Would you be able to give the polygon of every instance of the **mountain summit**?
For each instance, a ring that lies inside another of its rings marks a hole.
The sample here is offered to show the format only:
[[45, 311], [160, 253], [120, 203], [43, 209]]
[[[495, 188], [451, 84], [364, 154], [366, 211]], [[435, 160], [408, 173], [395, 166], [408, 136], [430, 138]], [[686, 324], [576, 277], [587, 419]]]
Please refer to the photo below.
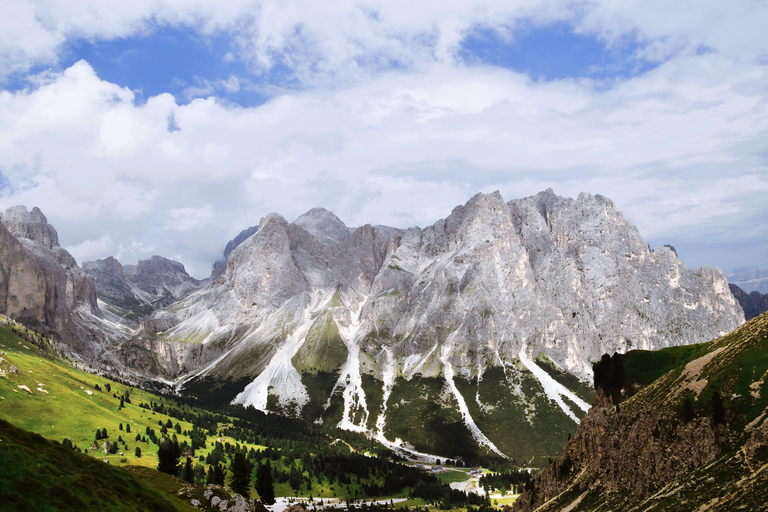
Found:
[[666, 245], [651, 251], [637, 229], [604, 196], [584, 194], [575, 199], [561, 197], [548, 190], [534, 196], [505, 202], [499, 193], [479, 194], [430, 227], [388, 232], [386, 237], [369, 224], [352, 230], [326, 209], [312, 209], [291, 224], [277, 213], [264, 217], [256, 230], [229, 253], [224, 271], [216, 280], [154, 315], [141, 343], [153, 351], [157, 368], [178, 379], [179, 391], [314, 419], [370, 433], [386, 444], [409, 453], [429, 453], [451, 445], [466, 453], [481, 452], [522, 459], [556, 452], [559, 442], [541, 438], [536, 426], [546, 424], [553, 437], [572, 432], [592, 397], [591, 387], [578, 382], [591, 379], [591, 366], [604, 352], [650, 349], [707, 341], [743, 324], [744, 314], [729, 291], [724, 272], [710, 266], [689, 270]]

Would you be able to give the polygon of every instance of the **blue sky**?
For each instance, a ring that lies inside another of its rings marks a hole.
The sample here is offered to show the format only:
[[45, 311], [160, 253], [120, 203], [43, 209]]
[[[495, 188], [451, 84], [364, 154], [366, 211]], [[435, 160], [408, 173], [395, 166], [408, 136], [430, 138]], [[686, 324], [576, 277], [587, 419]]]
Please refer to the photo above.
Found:
[[113, 255], [128, 264], [157, 253], [182, 261], [195, 276], [204, 277], [228, 240], [272, 210], [291, 220], [316, 205], [331, 209], [348, 224], [428, 225], [478, 193], [499, 189], [507, 200], [550, 188], [571, 198], [583, 191], [609, 196], [653, 246], [671, 243], [689, 266], [768, 265], [768, 207], [763, 199], [768, 189], [768, 42], [763, 35], [768, 18], [766, 5], [749, 1], [680, 3], [653, 1], [485, 1], [408, 3], [399, 1], [232, 1], [223, 6], [209, 0], [171, 1], [144, 0], [110, 5], [92, 0], [42, 2], [7, 0], [0, 24], [0, 207], [23, 204], [40, 206], [59, 232], [62, 243], [80, 262]]

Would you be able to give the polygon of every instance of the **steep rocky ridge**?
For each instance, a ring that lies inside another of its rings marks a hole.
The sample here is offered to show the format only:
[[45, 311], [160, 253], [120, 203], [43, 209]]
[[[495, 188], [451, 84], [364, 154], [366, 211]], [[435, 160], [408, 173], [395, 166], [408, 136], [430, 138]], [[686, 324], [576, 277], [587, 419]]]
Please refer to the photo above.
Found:
[[765, 383], [768, 376], [768, 314], [763, 314], [727, 336], [684, 352], [675, 348], [656, 353], [627, 354], [625, 366], [629, 374], [642, 372], [657, 365], [660, 360], [677, 360], [671, 370], [615, 407], [602, 393], [580, 425], [576, 436], [567, 443], [560, 458], [537, 475], [513, 506], [518, 511], [639, 510], [768, 510], [768, 388]]
[[[744, 321], [743, 313], [730, 292], [723, 271], [710, 267], [688, 269], [668, 246], [653, 250], [606, 197], [582, 194], [576, 199], [562, 198], [550, 191], [505, 203], [499, 193], [476, 196], [430, 227], [383, 234], [369, 225], [350, 231], [333, 213], [315, 208], [292, 223], [273, 213], [263, 218], [256, 231], [230, 252], [224, 273], [213, 282], [152, 316], [156, 328], [145, 333], [148, 343], [168, 343], [175, 349], [162, 364], [166, 372], [179, 376], [178, 387], [183, 393], [209, 394], [261, 409], [305, 416], [351, 429], [372, 432], [381, 442], [408, 452], [404, 439], [423, 452], [450, 445], [523, 460], [555, 453], [595, 395], [577, 380], [591, 377], [591, 364], [605, 352], [650, 349], [705, 341], [734, 329]], [[191, 371], [182, 376], [175, 368]]]
[[768, 311], [768, 294], [761, 294], [760, 292], [754, 291], [747, 293], [736, 285], [732, 284], [728, 284], [730, 289], [744, 311], [746, 320], [749, 320], [756, 317], [765, 312]]
[[25, 206], [16, 206], [5, 210], [0, 229], [0, 272], [2, 279], [0, 286], [0, 312], [31, 327], [43, 330], [57, 337], [63, 344], [63, 348], [72, 355], [95, 359], [103, 350], [103, 343], [105, 338], [114, 340], [126, 334], [104, 317], [98, 307], [95, 288], [70, 254], [59, 246], [57, 233], [37, 206], [30, 213]]

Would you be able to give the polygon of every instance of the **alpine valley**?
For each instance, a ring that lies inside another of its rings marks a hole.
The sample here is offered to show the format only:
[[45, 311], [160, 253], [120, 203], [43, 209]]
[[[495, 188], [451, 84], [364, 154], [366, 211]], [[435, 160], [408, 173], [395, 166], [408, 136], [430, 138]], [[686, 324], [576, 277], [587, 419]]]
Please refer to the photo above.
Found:
[[404, 230], [382, 226], [348, 227], [327, 209], [312, 209], [291, 223], [274, 212], [230, 242], [210, 278], [199, 282], [186, 274], [182, 265], [158, 256], [129, 267], [111, 257], [77, 266], [39, 210], [14, 207], [6, 211], [0, 231], [0, 312], [50, 334], [64, 354], [88, 368], [131, 382], [163, 384], [169, 392], [212, 404], [232, 403], [363, 433], [403, 456], [432, 460], [435, 456], [510, 460], [517, 465], [540, 466], [550, 457], [557, 457], [595, 398], [591, 367], [605, 353], [651, 350], [707, 342], [743, 325], [744, 312], [730, 291], [725, 274], [715, 267], [687, 268], [669, 245], [652, 250], [635, 227], [604, 196], [584, 194], [575, 199], [560, 197], [548, 190], [534, 196], [505, 202], [499, 193], [479, 194], [431, 226]]

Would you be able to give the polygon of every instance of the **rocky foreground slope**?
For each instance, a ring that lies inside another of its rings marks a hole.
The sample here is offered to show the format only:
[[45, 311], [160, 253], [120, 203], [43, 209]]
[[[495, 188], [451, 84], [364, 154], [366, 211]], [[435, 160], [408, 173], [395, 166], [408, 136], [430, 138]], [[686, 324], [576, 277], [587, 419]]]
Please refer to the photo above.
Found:
[[[630, 353], [623, 357], [626, 379], [620, 384], [625, 400], [616, 405], [601, 391], [597, 401], [579, 426], [577, 434], [566, 444], [561, 457], [537, 475], [514, 505], [516, 511], [593, 511], [624, 510], [629, 511], [768, 510], [768, 360], [768, 314], [763, 314], [727, 336], [700, 346], [669, 349], [660, 353]], [[671, 366], [662, 376], [628, 398], [636, 384], [658, 369]]]
[[724, 272], [712, 267], [688, 269], [668, 246], [653, 250], [607, 198], [582, 193], [577, 199], [559, 197], [550, 190], [531, 197], [505, 202], [499, 194], [479, 194], [430, 227], [385, 232], [370, 225], [351, 230], [330, 212], [315, 208], [291, 224], [275, 213], [263, 218], [256, 232], [230, 251], [224, 272], [206, 286], [155, 314], [139, 336], [125, 343], [121, 350], [126, 366], [150, 366], [176, 382], [180, 392], [296, 415], [370, 433], [386, 444], [409, 452], [455, 450], [443, 456], [484, 453], [530, 462], [533, 457], [556, 453], [594, 396], [577, 378], [590, 379], [592, 363], [606, 352], [651, 349], [706, 341], [742, 325], [744, 314], [729, 291]]

